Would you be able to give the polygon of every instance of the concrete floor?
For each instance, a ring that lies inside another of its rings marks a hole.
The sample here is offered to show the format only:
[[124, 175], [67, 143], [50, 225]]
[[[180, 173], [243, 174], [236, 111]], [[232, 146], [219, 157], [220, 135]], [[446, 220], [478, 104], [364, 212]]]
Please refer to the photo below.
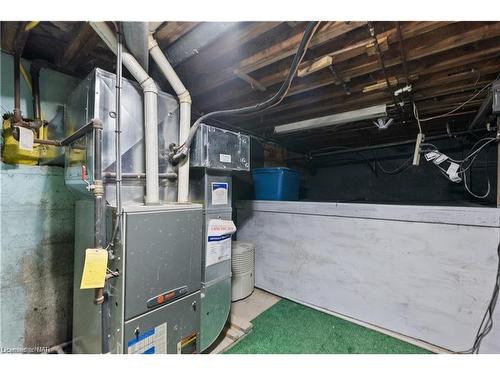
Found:
[[255, 289], [249, 297], [232, 303], [230, 315], [226, 328], [213, 346], [207, 350], [207, 353], [212, 354], [222, 353], [234, 345], [237, 341], [245, 336], [251, 329], [251, 320], [252, 320], [278, 302], [281, 298], [265, 291], [259, 289]]
[[280, 300], [281, 298], [275, 295], [260, 289], [254, 289], [254, 292], [248, 297], [239, 301], [233, 302], [231, 306], [231, 316], [250, 321], [272, 306]]

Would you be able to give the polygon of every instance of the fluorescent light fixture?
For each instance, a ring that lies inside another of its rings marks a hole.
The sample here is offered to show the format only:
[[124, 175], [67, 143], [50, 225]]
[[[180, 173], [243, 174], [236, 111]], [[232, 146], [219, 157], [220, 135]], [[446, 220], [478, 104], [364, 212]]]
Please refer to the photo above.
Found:
[[358, 121], [383, 117], [387, 117], [387, 108], [386, 104], [340, 113], [317, 118], [310, 119], [293, 123], [276, 126], [273, 133], [280, 134], [295, 132], [336, 125], [349, 123]]

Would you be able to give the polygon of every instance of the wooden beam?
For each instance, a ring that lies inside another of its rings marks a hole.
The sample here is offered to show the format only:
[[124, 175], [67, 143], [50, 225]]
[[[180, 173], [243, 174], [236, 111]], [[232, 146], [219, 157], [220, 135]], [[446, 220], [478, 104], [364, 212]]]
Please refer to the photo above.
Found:
[[487, 25], [439, 40], [431, 45], [423, 44], [412, 48], [407, 51], [407, 57], [408, 61], [418, 59], [459, 47], [490, 38], [495, 37], [500, 35], [500, 22], [495, 22], [497, 23]]
[[[352, 94], [348, 101], [344, 100], [338, 101], [331, 97], [325, 98], [321, 101], [315, 102], [314, 105], [306, 104], [299, 106], [294, 109], [288, 108], [282, 111], [283, 115], [271, 116], [267, 113], [259, 117], [259, 129], [271, 128], [280, 123], [285, 123], [293, 121], [300, 121], [302, 117], [307, 118], [319, 116], [318, 112], [330, 111], [339, 112], [359, 108], [365, 104], [367, 105], [375, 103], [391, 103], [391, 97], [386, 93], [380, 91], [367, 94], [363, 94], [359, 92]], [[421, 91], [419, 102], [423, 106], [422, 113], [425, 113], [430, 104], [436, 107], [448, 107], [460, 104], [460, 101], [464, 101], [470, 98], [471, 94], [466, 91], [477, 87], [474, 83], [464, 86], [461, 82], [454, 85], [443, 84], [439, 87]], [[254, 126], [257, 122], [253, 119], [249, 119], [239, 125], [246, 129], [247, 125]], [[479, 88], [486, 81], [478, 83]], [[434, 100], [444, 95], [444, 99]], [[476, 106], [477, 102], [471, 103], [469, 105]], [[485, 77], [485, 80], [489, 78]]]
[[[383, 37], [377, 37], [377, 40], [381, 51], [383, 52], [389, 50], [388, 37], [386, 36]], [[374, 41], [366, 45], [366, 51], [369, 56], [375, 55], [379, 53], [378, 52]]]
[[67, 46], [63, 54], [57, 58], [56, 62], [57, 66], [66, 67], [75, 59], [82, 49], [89, 40], [95, 33], [91, 26], [87, 22], [83, 22], [80, 26], [77, 27], [70, 42]]
[[[290, 56], [294, 54], [304, 34], [300, 33], [282, 42], [280, 42], [265, 50], [259, 52], [241, 61], [238, 68], [248, 73], [249, 72], [259, 69]], [[309, 44], [309, 48], [312, 49], [333, 39], [343, 34], [363, 26], [366, 22], [353, 22], [349, 23], [341, 22], [329, 22], [320, 26], [320, 27]]]
[[192, 75], [198, 75], [206, 73], [210, 73], [216, 64], [215, 61], [220, 58], [223, 58], [225, 62], [230, 62], [232, 65], [239, 61], [245, 48], [245, 44], [255, 39], [282, 24], [282, 22], [251, 22], [249, 23], [241, 23], [212, 43], [209, 48], [204, 49], [199, 55], [194, 56], [179, 66], [179, 75], [188, 77]]
[[[414, 91], [418, 91], [424, 89], [434, 86], [448, 84], [467, 79], [471, 79], [475, 80], [479, 71], [482, 76], [495, 72], [495, 69], [499, 69], [499, 58], [493, 59], [500, 51], [500, 43], [492, 43], [495, 47], [494, 49], [480, 46], [478, 46], [479, 51], [488, 51], [483, 55], [474, 53], [467, 59], [451, 57], [447, 56], [443, 61], [438, 60], [431, 64], [426, 61], [419, 62], [412, 71], [421, 73], [418, 80], [414, 83]], [[333, 101], [338, 100], [350, 100], [343, 91], [333, 86], [335, 80], [331, 77], [325, 74], [326, 78], [297, 84], [306, 88], [317, 87], [313, 90], [304, 90], [311, 94], [294, 99], [294, 95], [288, 97], [278, 106], [266, 111], [266, 115], [277, 112], [288, 110], [303, 105], [311, 105], [322, 100], [329, 99]], [[369, 72], [369, 80], [366, 79], [366, 75], [355, 77], [351, 83], [350, 87], [352, 94], [361, 91], [369, 82], [373, 82], [373, 79], [382, 79], [380, 72], [374, 73], [377, 66], [376, 61], [373, 70]], [[256, 102], [257, 98], [248, 98], [248, 100], [236, 102], [237, 101], [226, 103], [230, 107], [236, 105], [249, 105]], [[394, 75], [403, 83], [404, 79], [396, 75], [400, 71], [395, 66], [388, 70], [389, 74]], [[453, 76], [447, 72], [451, 69], [460, 69], [453, 72]], [[469, 64], [473, 64], [475, 70], [473, 73]], [[219, 98], [213, 97], [214, 102]], [[291, 88], [296, 91], [297, 86]], [[457, 56], [463, 56], [462, 53]]]
[[171, 21], [162, 26], [156, 31], [154, 35], [159, 45], [162, 49], [167, 47], [173, 43], [182, 36], [191, 30], [199, 24], [199, 22], [175, 22]]
[[[335, 103], [327, 100], [322, 102], [318, 102], [314, 106], [301, 109], [295, 112], [288, 112], [283, 115], [265, 119], [261, 122], [257, 122], [253, 120], [238, 125], [244, 128], [248, 126], [253, 130], [260, 130], [274, 128], [274, 126], [321, 116], [329, 114], [343, 112], [374, 104], [391, 103], [391, 97], [385, 91], [379, 91], [370, 94], [362, 95], [353, 95], [356, 99], [355, 101]], [[459, 92], [457, 95], [445, 97], [436, 103], [431, 96], [428, 101], [419, 101], [423, 118], [432, 113], [443, 113], [456, 107], [470, 98], [470, 93], [464, 94]], [[477, 108], [480, 102], [480, 99], [468, 103], [464, 108]]]
[[13, 54], [17, 32], [20, 22], [8, 21], [1, 21], [1, 49], [5, 51]]
[[[85, 60], [97, 58], [102, 59], [106, 59], [109, 66], [114, 66], [115, 63], [110, 54], [110, 50], [106, 47], [102, 50], [105, 52], [95, 52], [98, 48], [97, 47], [101, 45], [102, 41], [98, 35], [94, 32], [87, 41], [77, 53], [70, 63], [68, 64], [67, 68], [76, 71], [79, 67], [87, 65]], [[107, 58], [108, 54], [111, 59]], [[94, 51], [96, 56], [93, 56]]]
[[[333, 64], [338, 64], [366, 54], [366, 46], [374, 41], [370, 36], [357, 42], [331, 52], [329, 52], [325, 55], [333, 57]], [[455, 22], [409, 22], [402, 25], [402, 33], [405, 38], [412, 38], [428, 32], [435, 31], [443, 27], [448, 26]], [[342, 75], [345, 80], [349, 80], [353, 77], [377, 71], [380, 67], [377, 59], [374, 57], [369, 65], [356, 66], [353, 73], [342, 71]], [[259, 80], [265, 87], [270, 87], [284, 80], [288, 72], [288, 66]], [[379, 34], [378, 38], [387, 38], [389, 43], [393, 43], [398, 42], [397, 33], [397, 29], [395, 28]], [[236, 92], [232, 92], [226, 91], [228, 97], [234, 99], [247, 94], [252, 91], [244, 88]], [[210, 98], [210, 102], [213, 106], [228, 99], [223, 96], [215, 97], [211, 94]], [[386, 64], [386, 66], [392, 66], [400, 63], [400, 56], [396, 59], [391, 59], [392, 65]], [[334, 77], [330, 75], [324, 85], [332, 84]], [[192, 90], [194, 96], [200, 96], [201, 92]], [[306, 66], [309, 62], [304, 62], [302, 66]], [[313, 89], [322, 86], [310, 87]], [[290, 91], [289, 95], [293, 94]]]
[[50, 23], [62, 31], [66, 33], [70, 33], [73, 29], [73, 25], [71, 24], [74, 22], [64, 22], [54, 21], [50, 21]]
[[249, 83], [252, 88], [252, 89], [256, 89], [260, 91], [265, 91], [266, 87], [264, 86], [258, 81], [253, 78], [247, 74], [238, 70], [234, 70], [234, 74], [246, 82]]
[[[383, 80], [379, 80], [374, 84], [368, 85], [363, 88], [362, 92], [365, 93], [387, 88], [387, 82], [384, 78]], [[399, 81], [396, 77], [392, 76], [394, 77], [388, 77], [388, 81], [391, 86], [396, 85], [400, 82]]]
[[332, 65], [333, 59], [332, 57], [327, 55], [315, 60], [311, 62], [306, 66], [303, 67], [298, 70], [297, 76], [299, 77], [303, 77], [313, 73], [320, 70], [328, 67]]
[[407, 65], [406, 54], [404, 44], [404, 38], [401, 31], [400, 22], [396, 21], [396, 27], [398, 38], [400, 54], [404, 73], [405, 75], [405, 82], [408, 86], [409, 82], [409, 75]]
[[[442, 80], [435, 80], [433, 76], [423, 79], [419, 84], [418, 91], [422, 93], [416, 97], [420, 99], [424, 99], [423, 95], [431, 95], [437, 97], [458, 92], [463, 92], [477, 87], [481, 87], [483, 81], [479, 82], [474, 82], [475, 78], [472, 74], [455, 79], [449, 76], [448, 81]], [[319, 94], [319, 92], [299, 100], [293, 100], [285, 101], [278, 106], [265, 112], [266, 118], [279, 112], [289, 112], [294, 109], [302, 107], [305, 108], [322, 102], [329, 101], [333, 103], [340, 101], [347, 103], [353, 100], [344, 96], [341, 90], [336, 89], [334, 90], [325, 90]], [[495, 67], [492, 67], [490, 71], [485, 70], [481, 72], [485, 79], [486, 79], [500, 69], [500, 64]], [[352, 87], [352, 93], [357, 95], [364, 84], [357, 84]], [[470, 80], [474, 80], [468, 84], [461, 83], [465, 80]], [[396, 77], [400, 81], [404, 81], [404, 77]], [[433, 85], [433, 80], [436, 83]]]
[[[210, 75], [204, 80], [197, 80], [190, 90], [198, 96], [234, 78], [233, 70], [238, 70], [242, 72], [249, 73], [286, 58], [294, 54], [302, 38], [302, 33], [297, 33], [287, 39], [277, 43], [266, 49], [258, 52], [240, 61], [238, 65], [219, 70]], [[365, 24], [367, 22], [353, 22], [349, 23], [341, 22], [328, 22], [320, 27], [311, 41], [309, 48], [314, 48], [349, 31], [356, 29]]]
[[[439, 53], [443, 52], [488, 38], [500, 36], [500, 21], [492, 25], [488, 25], [469, 31], [465, 33], [446, 38], [437, 43], [430, 45], [425, 45], [421, 48], [413, 49], [407, 53], [407, 57], [408, 61], [413, 61]], [[343, 70], [343, 76], [351, 78], [358, 76], [372, 73], [379, 70], [379, 62], [374, 58], [371, 62], [364, 65], [354, 67], [350, 69]], [[314, 88], [320, 87], [334, 82], [331, 78], [329, 81], [322, 82], [317, 85], [303, 84], [305, 85], [298, 84], [290, 89], [289, 96], [304, 92]], [[401, 63], [401, 58], [397, 57], [390, 59], [385, 59], [385, 68], [397, 66]], [[261, 79], [261, 82], [268, 87], [270, 86], [266, 79]]]

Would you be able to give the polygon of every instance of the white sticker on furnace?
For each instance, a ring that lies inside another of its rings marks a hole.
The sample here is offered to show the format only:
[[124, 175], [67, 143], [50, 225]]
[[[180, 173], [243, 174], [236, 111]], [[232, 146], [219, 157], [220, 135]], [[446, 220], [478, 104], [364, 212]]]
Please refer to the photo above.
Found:
[[216, 182], [211, 183], [212, 189], [212, 205], [224, 205], [228, 204], [228, 183]]
[[206, 262], [205, 266], [207, 267], [220, 262], [231, 259], [231, 235], [236, 232], [236, 227], [232, 220], [228, 220], [213, 219], [209, 220], [207, 233], [206, 256]]
[[232, 160], [231, 155], [227, 154], [220, 154], [219, 156], [220, 162], [225, 163], [231, 163]]

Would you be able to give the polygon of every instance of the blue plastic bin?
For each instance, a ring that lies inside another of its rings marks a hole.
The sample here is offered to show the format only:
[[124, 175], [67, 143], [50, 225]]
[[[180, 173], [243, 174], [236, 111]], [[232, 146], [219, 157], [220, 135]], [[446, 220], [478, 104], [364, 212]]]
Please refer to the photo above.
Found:
[[268, 200], [291, 201], [298, 201], [299, 195], [300, 173], [288, 168], [276, 167], [274, 168], [259, 168], [252, 170], [252, 174], [255, 192], [255, 198], [258, 200]]

